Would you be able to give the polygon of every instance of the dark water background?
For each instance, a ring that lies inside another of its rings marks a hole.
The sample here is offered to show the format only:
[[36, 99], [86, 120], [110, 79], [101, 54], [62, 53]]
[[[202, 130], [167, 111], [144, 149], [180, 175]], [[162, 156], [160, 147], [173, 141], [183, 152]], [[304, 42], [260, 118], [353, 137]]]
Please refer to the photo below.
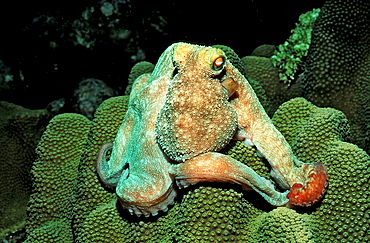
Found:
[[[159, 56], [169, 44], [180, 41], [209, 45], [222, 44], [233, 48], [240, 57], [250, 54], [253, 49], [262, 44], [280, 45], [290, 36], [290, 30], [294, 28], [300, 14], [322, 6], [324, 1], [272, 1], [260, 0], [238, 1], [133, 1], [120, 0], [112, 1], [28, 1], [2, 1], [0, 9], [0, 59], [14, 77], [9, 91], [0, 93], [0, 100], [6, 100], [31, 109], [45, 108], [48, 103], [59, 98], [67, 98], [73, 95], [73, 91], [83, 79], [94, 78], [102, 80], [120, 94], [124, 93], [130, 68], [138, 61], [144, 60], [156, 63]], [[89, 23], [93, 29], [90, 34], [95, 41], [94, 46], [87, 48], [81, 45], [76, 45], [71, 41], [76, 33], [72, 25], [73, 21], [82, 19], [81, 13], [94, 6], [94, 12], [89, 20], [80, 22]], [[121, 15], [104, 16], [98, 8], [105, 2], [114, 3]], [[113, 28], [130, 31], [130, 36], [125, 39], [115, 39], [110, 34]], [[120, 21], [112, 28], [107, 25], [116, 18]]]

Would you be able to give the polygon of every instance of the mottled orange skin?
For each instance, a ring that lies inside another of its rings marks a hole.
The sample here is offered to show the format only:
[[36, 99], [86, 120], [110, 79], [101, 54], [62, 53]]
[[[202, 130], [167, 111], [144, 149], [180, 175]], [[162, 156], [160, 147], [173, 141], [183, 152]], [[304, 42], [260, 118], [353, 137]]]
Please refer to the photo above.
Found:
[[291, 187], [290, 192], [286, 195], [290, 203], [297, 206], [309, 206], [317, 202], [323, 195], [325, 191], [322, 189], [327, 187], [328, 176], [327, 172], [323, 164], [317, 163], [313, 165], [317, 166], [312, 173], [307, 173], [308, 175], [307, 179], [305, 184], [299, 183], [294, 183]]
[[[176, 43], [167, 48], [160, 58], [152, 74], [141, 75], [135, 82], [131, 93], [127, 112], [113, 144], [103, 145], [98, 154], [96, 166], [99, 177], [106, 186], [114, 188], [123, 207], [128, 209], [132, 214], [149, 216], [154, 215], [160, 210], [167, 210], [167, 206], [172, 203], [177, 193], [178, 189], [201, 181], [214, 182], [224, 182], [240, 184], [244, 190], [255, 190], [272, 205], [279, 206], [291, 204], [307, 206], [319, 200], [325, 191], [327, 180], [325, 167], [320, 164], [306, 164], [297, 160], [285, 139], [273, 125], [248, 82], [226, 58], [222, 50], [214, 48], [182, 43]], [[250, 144], [255, 146], [271, 165], [271, 173], [281, 187], [292, 191], [277, 192], [271, 182], [255, 173], [251, 168], [228, 156], [217, 152], [233, 138], [243, 139]], [[113, 150], [108, 162], [105, 158], [105, 153], [111, 146]]]
[[213, 151], [217, 151], [224, 147], [230, 140], [233, 136], [237, 127], [237, 114], [228, 100], [228, 93], [224, 87], [220, 84], [221, 79], [214, 77], [221, 73], [226, 59], [222, 50], [211, 48], [200, 48], [196, 46], [190, 46], [185, 50], [190, 52], [184, 57], [184, 50], [178, 52], [181, 55], [174, 54], [174, 61], [176, 65], [177, 74], [173, 77], [172, 81], [169, 85], [165, 103], [161, 109], [157, 119], [156, 131], [160, 145], [168, 156], [175, 161], [183, 161], [203, 153]]

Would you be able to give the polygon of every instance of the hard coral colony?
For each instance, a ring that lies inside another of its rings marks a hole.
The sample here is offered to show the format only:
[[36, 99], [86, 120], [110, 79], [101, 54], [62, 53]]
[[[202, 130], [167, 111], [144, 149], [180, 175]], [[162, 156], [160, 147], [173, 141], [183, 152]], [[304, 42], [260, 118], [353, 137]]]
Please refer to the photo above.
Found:
[[[328, 179], [325, 166], [320, 163], [304, 163], [298, 160], [286, 140], [272, 123], [247, 80], [227, 59], [225, 53], [220, 49], [183, 43], [177, 43], [168, 47], [161, 56], [151, 75], [142, 75], [134, 82], [129, 100], [128, 109], [114, 142], [103, 145], [99, 152], [96, 167], [101, 180], [107, 187], [114, 187], [122, 206], [137, 216], [143, 215], [147, 216], [155, 215], [161, 210], [166, 211], [177, 195], [178, 189], [200, 182], [226, 182], [240, 184], [244, 190], [255, 190], [269, 203], [274, 206], [309, 206], [321, 199], [326, 189]], [[278, 192], [270, 181], [259, 175], [251, 168], [235, 159], [218, 152], [232, 140], [243, 140], [245, 144], [256, 147], [259, 154], [266, 158], [271, 167], [271, 175], [285, 192]], [[112, 147], [110, 159], [106, 161], [106, 153]]]
[[[165, 242], [361, 242], [369, 242], [368, 226], [370, 221], [369, 185], [370, 175], [369, 171], [370, 157], [355, 145], [344, 142], [348, 135], [348, 121], [342, 112], [334, 109], [316, 107], [302, 98], [293, 99], [281, 105], [272, 118], [273, 123], [288, 141], [298, 158], [311, 163], [320, 161], [327, 167], [330, 185], [321, 201], [310, 207], [298, 207], [294, 209], [283, 207], [271, 208], [265, 200], [254, 191], [240, 191], [240, 187], [227, 183], [200, 183], [182, 190], [170, 211], [149, 218], [130, 216], [127, 210], [122, 209], [114, 192], [102, 186], [93, 168], [97, 152], [104, 141], [113, 141], [127, 111], [128, 96], [109, 98], [98, 109], [92, 122], [79, 114], [62, 114], [52, 119], [37, 148], [38, 158], [35, 162], [32, 170], [33, 180], [33, 192], [29, 203], [26, 229], [28, 242]], [[249, 166], [262, 176], [270, 179], [274, 183], [264, 160], [257, 156], [255, 148], [246, 146], [243, 141], [231, 141], [221, 152]]]
[[[252, 65], [258, 57], [248, 56], [248, 81], [239, 74], [245, 71], [238, 63], [240, 59], [222, 45], [214, 48], [178, 43], [171, 46], [164, 52], [156, 65], [142, 62], [132, 69], [130, 77], [134, 82], [131, 96], [112, 97], [101, 104], [91, 121], [78, 114], [62, 114], [53, 118], [37, 147], [38, 157], [32, 168], [33, 188], [27, 211], [26, 242], [247, 242], [369, 242], [370, 208], [370, 156], [356, 145], [346, 142], [353, 134], [344, 112], [331, 108], [319, 108], [303, 98], [286, 97], [286, 89], [275, 88], [279, 83], [278, 72], [267, 75], [272, 62], [267, 58], [258, 67]], [[336, 19], [351, 16], [345, 13], [350, 10], [362, 22], [352, 26], [366, 26], [368, 1], [329, 0], [321, 10], [318, 23], [338, 23]], [[253, 87], [260, 101], [273, 117], [270, 122], [249, 84]], [[130, 194], [129, 186], [139, 184], [144, 190]], [[93, 165], [100, 147], [97, 165], [99, 177]], [[173, 201], [174, 205], [166, 213], [161, 212]], [[321, 59], [324, 64], [329, 57], [325, 51]], [[327, 25], [330, 30], [346, 25]], [[324, 13], [334, 17], [335, 22], [326, 19]], [[276, 90], [284, 92], [284, 99], [280, 99]], [[250, 76], [251, 69], [260, 79]], [[141, 215], [157, 215], [153, 217], [135, 217]], [[225, 116], [221, 119], [222, 114], [229, 114], [231, 119]], [[342, 43], [338, 42], [337, 48], [343, 47]], [[359, 65], [358, 70], [368, 70]], [[200, 183], [178, 190], [196, 182]], [[353, 11], [359, 7], [365, 11]], [[265, 93], [258, 90], [260, 84]], [[166, 183], [157, 183], [158, 178]], [[318, 27], [314, 32], [324, 30]]]

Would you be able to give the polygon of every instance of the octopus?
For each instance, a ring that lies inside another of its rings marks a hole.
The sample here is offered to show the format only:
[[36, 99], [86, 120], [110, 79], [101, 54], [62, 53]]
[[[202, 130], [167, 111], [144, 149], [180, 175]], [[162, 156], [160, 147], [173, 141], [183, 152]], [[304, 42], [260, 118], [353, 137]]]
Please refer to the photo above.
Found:
[[[167, 211], [169, 205], [173, 203], [180, 189], [201, 182], [218, 182], [239, 184], [243, 190], [254, 190], [270, 204], [275, 207], [284, 206], [288, 207], [311, 206], [323, 197], [328, 183], [328, 178], [325, 166], [319, 162], [312, 164], [299, 161], [283, 136], [274, 126], [247, 80], [233, 65], [222, 50], [216, 48], [179, 42], [169, 46], [160, 57], [152, 73], [140, 75], [134, 83], [130, 95], [127, 112], [114, 140], [103, 145], [97, 154], [96, 167], [97, 173], [102, 183], [106, 186], [115, 189], [120, 204], [132, 214], [138, 216], [157, 215], [159, 211]], [[248, 146], [254, 146], [260, 154], [267, 160], [271, 167], [271, 176], [282, 189], [279, 190], [267, 179], [259, 175], [248, 166], [220, 152], [232, 139], [241, 140]], [[107, 152], [111, 152], [108, 159]]]

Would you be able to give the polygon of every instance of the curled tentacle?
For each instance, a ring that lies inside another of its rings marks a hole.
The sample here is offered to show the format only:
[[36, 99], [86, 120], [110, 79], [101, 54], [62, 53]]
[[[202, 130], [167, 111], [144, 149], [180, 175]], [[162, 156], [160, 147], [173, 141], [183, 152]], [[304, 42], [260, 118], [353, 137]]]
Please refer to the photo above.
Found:
[[112, 142], [108, 142], [104, 144], [103, 144], [99, 150], [98, 152], [96, 161], [95, 166], [98, 173], [100, 179], [104, 184], [104, 185], [108, 187], [113, 188], [115, 187], [119, 178], [114, 178], [106, 179], [110, 177], [109, 176], [107, 172], [108, 171], [106, 167], [107, 167], [106, 155], [107, 151], [113, 147], [113, 143]]
[[320, 163], [313, 164], [305, 164], [303, 169], [308, 175], [306, 181], [301, 183], [294, 183], [291, 187], [290, 192], [286, 195], [290, 203], [297, 206], [311, 206], [322, 198], [326, 190], [328, 183], [328, 177], [326, 169], [324, 165]]

